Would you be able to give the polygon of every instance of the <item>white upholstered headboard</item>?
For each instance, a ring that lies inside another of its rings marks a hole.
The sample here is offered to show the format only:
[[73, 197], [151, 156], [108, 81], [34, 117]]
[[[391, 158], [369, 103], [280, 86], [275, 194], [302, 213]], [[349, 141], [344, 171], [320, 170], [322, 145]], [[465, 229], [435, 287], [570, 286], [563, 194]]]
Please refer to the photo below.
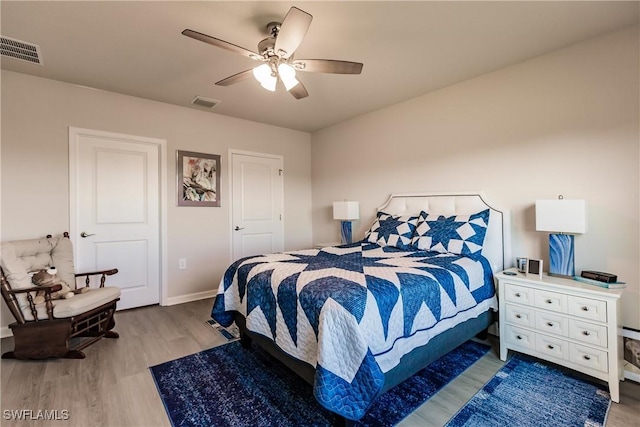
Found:
[[377, 209], [390, 214], [403, 215], [418, 215], [422, 210], [431, 214], [448, 216], [473, 214], [489, 208], [490, 212], [489, 222], [482, 253], [490, 262], [495, 273], [511, 266], [511, 258], [509, 212], [503, 209], [499, 209], [490, 204], [482, 192], [458, 192], [454, 193], [414, 193], [392, 194], [385, 204]]

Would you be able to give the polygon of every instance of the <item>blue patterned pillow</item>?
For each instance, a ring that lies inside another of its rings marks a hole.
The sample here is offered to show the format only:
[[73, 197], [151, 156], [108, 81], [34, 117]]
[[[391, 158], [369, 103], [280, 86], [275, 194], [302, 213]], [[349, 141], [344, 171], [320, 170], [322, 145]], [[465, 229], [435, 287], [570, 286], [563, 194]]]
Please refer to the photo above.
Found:
[[412, 249], [412, 241], [418, 220], [418, 216], [398, 216], [389, 214], [382, 212], [378, 212], [377, 218], [365, 236], [365, 238], [368, 242], [375, 243], [381, 246], [392, 246], [403, 250]]
[[421, 212], [412, 242], [412, 247], [423, 250], [464, 255], [471, 255], [480, 254], [485, 238], [489, 217], [489, 209], [470, 215], [459, 215], [450, 217], [431, 215], [425, 212]]

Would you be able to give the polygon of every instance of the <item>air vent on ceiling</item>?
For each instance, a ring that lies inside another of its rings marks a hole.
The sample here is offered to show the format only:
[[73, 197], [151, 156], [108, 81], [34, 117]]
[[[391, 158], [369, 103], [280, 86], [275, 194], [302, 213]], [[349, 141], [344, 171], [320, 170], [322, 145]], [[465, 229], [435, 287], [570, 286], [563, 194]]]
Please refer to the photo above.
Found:
[[1, 54], [2, 56], [29, 62], [34, 64], [43, 65], [42, 57], [39, 45], [26, 42], [4, 36], [0, 36], [1, 40], [0, 47]]
[[194, 105], [200, 106], [208, 109], [212, 109], [216, 107], [221, 101], [200, 96], [197, 96], [190, 102]]

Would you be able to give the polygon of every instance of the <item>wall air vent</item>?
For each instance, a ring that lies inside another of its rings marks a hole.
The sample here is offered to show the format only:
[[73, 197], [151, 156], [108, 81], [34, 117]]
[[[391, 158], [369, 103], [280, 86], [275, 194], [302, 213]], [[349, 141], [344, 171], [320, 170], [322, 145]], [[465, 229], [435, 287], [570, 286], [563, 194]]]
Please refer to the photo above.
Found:
[[7, 57], [40, 65], [43, 65], [43, 60], [39, 45], [37, 45], [4, 36], [0, 36], [1, 40], [0, 47], [1, 56]]
[[196, 96], [191, 102], [191, 104], [195, 105], [209, 109], [212, 109], [216, 107], [221, 101], [200, 96]]

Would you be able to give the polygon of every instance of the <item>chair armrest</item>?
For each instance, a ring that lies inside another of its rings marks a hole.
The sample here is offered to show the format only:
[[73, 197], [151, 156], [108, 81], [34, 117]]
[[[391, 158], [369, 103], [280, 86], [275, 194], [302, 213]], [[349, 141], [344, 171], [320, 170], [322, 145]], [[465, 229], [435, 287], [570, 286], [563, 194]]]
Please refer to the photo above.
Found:
[[75, 273], [75, 277], [87, 276], [103, 274], [107, 276], [109, 276], [118, 273], [118, 269], [109, 269], [111, 270], [107, 270], [91, 272]]
[[56, 292], [62, 290], [62, 285], [58, 284], [49, 284], [51, 285], [34, 286], [26, 288], [14, 289], [7, 289], [8, 292], [15, 295], [23, 293], [32, 292], [44, 291], [46, 293]]
[[45, 291], [44, 300], [47, 313], [48, 320], [54, 319], [53, 312], [53, 305], [51, 295], [52, 292], [60, 291], [62, 288], [62, 284], [48, 284], [50, 285], [34, 286], [26, 288], [14, 289], [16, 290], [10, 288], [5, 290], [12, 296], [11, 298], [15, 304], [15, 313], [13, 308], [12, 311], [19, 323], [25, 323], [24, 316], [21, 312], [15, 295], [26, 293], [27, 295], [28, 308], [33, 316], [33, 321], [38, 322], [46, 319], [39, 319], [38, 317], [37, 308], [32, 293], [41, 291]]
[[110, 276], [118, 273], [118, 269], [111, 269], [109, 270], [97, 271], [93, 272], [77, 273], [76, 272], [75, 277], [85, 277], [85, 287], [89, 288], [90, 282], [90, 277], [96, 275], [101, 275], [100, 282], [100, 288], [104, 287], [105, 282], [106, 280], [106, 276]]

